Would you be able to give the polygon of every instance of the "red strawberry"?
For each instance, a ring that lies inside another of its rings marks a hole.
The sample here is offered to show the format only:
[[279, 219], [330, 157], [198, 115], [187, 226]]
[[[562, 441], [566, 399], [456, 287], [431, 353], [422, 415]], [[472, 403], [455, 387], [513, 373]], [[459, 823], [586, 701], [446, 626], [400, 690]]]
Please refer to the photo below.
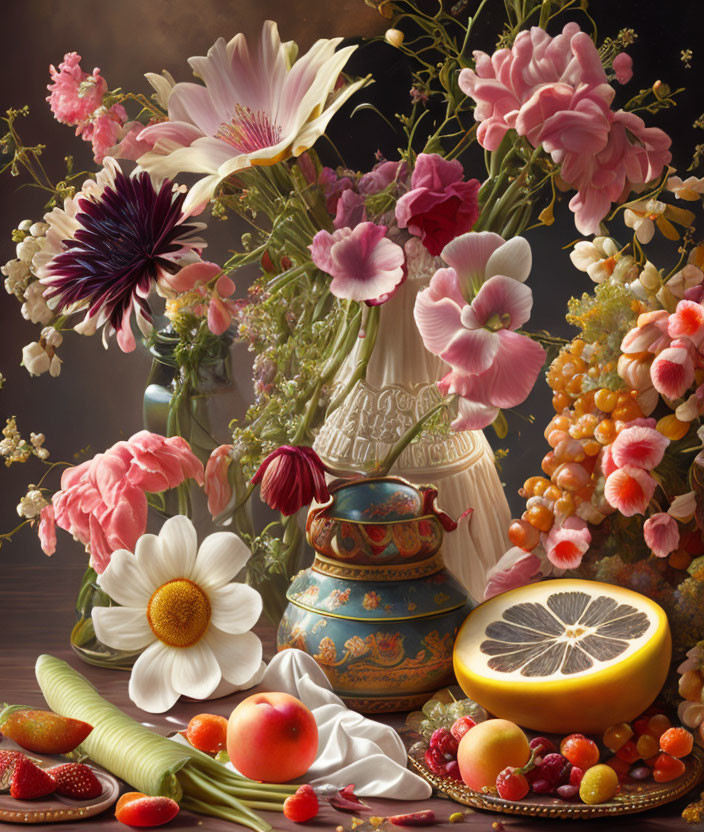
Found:
[[295, 793], [287, 798], [284, 803], [283, 810], [284, 816], [291, 821], [298, 823], [303, 823], [311, 819], [317, 815], [319, 810], [319, 802], [314, 790], [310, 785], [306, 784], [298, 789]]
[[97, 797], [102, 794], [103, 789], [101, 784], [90, 767], [79, 763], [67, 763], [51, 768], [49, 772], [56, 782], [56, 793], [77, 800], [89, 800]]
[[160, 796], [148, 796], [142, 793], [134, 792], [128, 792], [121, 796], [116, 806], [115, 817], [119, 822], [129, 826], [138, 827], [150, 827], [163, 825], [172, 820], [179, 812], [179, 805], [171, 798]]
[[16, 751], [0, 751], [0, 791], [9, 789], [10, 784], [15, 767], [18, 761], [26, 756], [21, 753]]
[[37, 766], [24, 756], [16, 762], [10, 786], [10, 795], [14, 798], [22, 800], [29, 800], [45, 796], [54, 792], [56, 784], [51, 775]]
[[42, 754], [65, 754], [74, 750], [88, 735], [93, 730], [91, 725], [81, 721], [63, 717], [48, 711], [8, 706], [0, 715], [0, 729], [5, 736], [14, 741], [24, 749]]

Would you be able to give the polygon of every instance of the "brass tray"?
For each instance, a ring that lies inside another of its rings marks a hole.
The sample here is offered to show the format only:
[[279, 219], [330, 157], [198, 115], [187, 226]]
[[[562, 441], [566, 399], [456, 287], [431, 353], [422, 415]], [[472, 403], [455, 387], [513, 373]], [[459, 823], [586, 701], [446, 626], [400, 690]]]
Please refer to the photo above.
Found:
[[533, 795], [521, 801], [507, 801], [493, 794], [476, 792], [459, 781], [433, 774], [424, 764], [422, 753], [413, 753], [412, 748], [419, 736], [403, 731], [403, 738], [409, 750], [408, 757], [411, 768], [431, 784], [434, 789], [457, 802], [474, 808], [500, 813], [538, 818], [552, 818], [574, 820], [586, 820], [642, 812], [677, 800], [694, 788], [704, 779], [704, 752], [697, 746], [685, 760], [686, 770], [682, 776], [668, 783], [657, 783], [652, 780], [621, 785], [619, 793], [609, 802], [596, 805], [589, 805], [576, 801], [564, 801], [552, 795]]

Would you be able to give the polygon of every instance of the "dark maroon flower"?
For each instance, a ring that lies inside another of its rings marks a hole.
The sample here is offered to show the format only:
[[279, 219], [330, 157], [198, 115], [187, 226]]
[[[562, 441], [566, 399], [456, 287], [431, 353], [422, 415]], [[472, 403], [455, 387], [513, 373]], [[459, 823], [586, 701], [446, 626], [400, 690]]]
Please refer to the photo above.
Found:
[[449, 161], [436, 154], [421, 154], [417, 158], [411, 181], [411, 190], [398, 199], [395, 213], [399, 228], [407, 228], [412, 235], [419, 237], [430, 254], [437, 256], [449, 242], [459, 235], [471, 230], [479, 217], [478, 194], [480, 183], [475, 179], [463, 182], [463, 167], [457, 160]]
[[46, 246], [36, 256], [38, 275], [47, 288], [43, 296], [55, 310], [64, 314], [84, 312], [85, 316], [76, 329], [85, 334], [91, 334], [104, 325], [103, 338], [115, 331], [120, 348], [126, 352], [134, 349], [135, 344], [130, 325], [131, 315], [135, 311], [139, 326], [145, 333], [150, 331], [152, 315], [147, 298], [157, 281], [178, 271], [178, 262], [186, 255], [205, 246], [204, 241], [195, 236], [206, 225], [186, 220], [182, 210], [185, 194], [175, 190], [171, 180], [164, 180], [157, 186], [145, 171], [127, 178], [113, 159], [108, 158], [96, 181], [88, 180], [76, 196], [66, 201], [64, 209], [55, 209], [44, 217], [50, 226], [46, 238]]
[[292, 515], [301, 508], [311, 503], [313, 499], [321, 503], [327, 501], [330, 497], [325, 478], [326, 468], [314, 450], [310, 447], [285, 445], [278, 448], [266, 457], [251, 480], [251, 484], [261, 483], [260, 497], [267, 505], [285, 515]]

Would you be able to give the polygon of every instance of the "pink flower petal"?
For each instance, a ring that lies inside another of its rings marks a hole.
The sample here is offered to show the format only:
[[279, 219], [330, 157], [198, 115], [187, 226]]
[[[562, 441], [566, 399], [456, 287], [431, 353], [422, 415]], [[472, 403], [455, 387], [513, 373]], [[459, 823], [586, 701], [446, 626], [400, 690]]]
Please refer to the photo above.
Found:
[[42, 509], [38, 529], [38, 534], [42, 550], [45, 554], [49, 556], [54, 554], [56, 549], [56, 529], [54, 507], [50, 504]]
[[231, 453], [233, 449], [233, 445], [221, 445], [212, 452], [205, 467], [205, 476], [204, 489], [208, 499], [208, 509], [211, 516], [216, 517], [223, 512], [230, 500], [233, 492], [228, 473], [232, 460]]
[[660, 557], [666, 557], [678, 547], [680, 539], [679, 528], [675, 519], [668, 514], [660, 512], [649, 517], [643, 525], [643, 532], [645, 541], [655, 556]]
[[545, 538], [544, 547], [548, 558], [553, 565], [561, 569], [574, 569], [578, 567], [591, 542], [591, 536], [584, 522], [584, 529], [571, 528], [567, 522], [561, 526], [554, 525]]
[[514, 330], [521, 326], [529, 320], [533, 302], [532, 291], [529, 287], [509, 277], [501, 276], [494, 276], [485, 282], [480, 289], [469, 308], [463, 311], [462, 323], [469, 328], [484, 327], [495, 317], [500, 320], [504, 328]]
[[180, 293], [192, 290], [198, 285], [206, 283], [213, 279], [216, 275], [222, 272], [222, 268], [217, 264], [207, 261], [200, 261], [186, 266], [181, 269], [175, 274], [164, 277], [161, 282], [165, 283], [173, 290]]
[[669, 399], [674, 400], [680, 398], [690, 387], [694, 380], [694, 366], [689, 350], [679, 347], [670, 347], [659, 353], [654, 360], [651, 366], [651, 376], [654, 388], [662, 395]]
[[335, 241], [329, 251], [329, 256], [332, 267], [329, 272], [333, 277], [330, 287], [331, 292], [338, 297], [359, 301], [373, 300], [390, 293], [403, 280], [405, 257], [403, 248], [386, 237], [386, 227], [369, 222], [361, 222], [344, 237]]
[[628, 465], [613, 472], [606, 480], [604, 490], [604, 496], [608, 503], [626, 517], [630, 517], [636, 514], [644, 514], [654, 494], [657, 484], [654, 478], [643, 469]]
[[496, 418], [500, 408], [474, 401], [464, 398], [460, 398], [458, 405], [458, 415], [451, 424], [454, 431], [475, 430], [480, 430], [491, 424]]
[[668, 323], [668, 334], [672, 339], [687, 338], [698, 347], [704, 339], [704, 308], [701, 304], [688, 300], [680, 300], [674, 314], [670, 315]]
[[616, 79], [621, 84], [625, 84], [629, 82], [633, 76], [633, 62], [631, 57], [626, 52], [622, 52], [615, 56], [612, 65]]
[[615, 466], [622, 467], [628, 465], [650, 470], [659, 465], [670, 442], [663, 434], [651, 427], [634, 426], [622, 429], [610, 447]]
[[537, 556], [518, 547], [513, 547], [506, 552], [495, 565], [487, 573], [487, 582], [483, 598], [486, 600], [499, 594], [527, 584], [538, 579], [540, 568], [540, 561]]
[[492, 232], [471, 232], [460, 236], [445, 246], [442, 252], [442, 258], [457, 274], [460, 286], [470, 286], [473, 281], [484, 283], [486, 267], [493, 253], [504, 244], [503, 238]]

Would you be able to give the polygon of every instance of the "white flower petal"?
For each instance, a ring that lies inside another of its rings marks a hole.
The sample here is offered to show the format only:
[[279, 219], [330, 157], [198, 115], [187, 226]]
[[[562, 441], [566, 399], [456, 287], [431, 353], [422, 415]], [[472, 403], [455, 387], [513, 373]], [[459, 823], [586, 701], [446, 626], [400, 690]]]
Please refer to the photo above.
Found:
[[500, 275], [512, 278], [519, 282], [525, 282], [529, 276], [532, 264], [532, 255], [530, 245], [526, 239], [519, 236], [508, 240], [492, 253], [487, 262], [484, 276], [487, 280], [496, 275]]
[[98, 576], [98, 584], [114, 601], [124, 606], [145, 609], [153, 591], [149, 581], [141, 569], [134, 555], [125, 549], [120, 549], [113, 552], [109, 564], [103, 573]]
[[151, 586], [153, 591], [177, 576], [173, 575], [163, 556], [161, 544], [159, 537], [153, 534], [144, 534], [138, 539], [135, 549], [135, 555], [137, 563], [145, 578]]
[[170, 574], [172, 579], [182, 577], [190, 579], [194, 569], [197, 551], [197, 534], [191, 520], [181, 514], [168, 519], [161, 528], [159, 535], [164, 567]]
[[218, 661], [209, 645], [203, 639], [192, 647], [184, 648], [174, 648], [174, 655], [171, 679], [174, 689], [183, 695], [198, 699], [205, 699], [210, 696], [220, 683], [222, 675]]
[[224, 586], [230, 582], [246, 564], [251, 554], [250, 550], [242, 540], [235, 534], [231, 532], [215, 532], [204, 539], [199, 549], [193, 574], [193, 580], [205, 589], [209, 590]]
[[221, 669], [223, 677], [232, 684], [241, 685], [249, 681], [259, 669], [262, 658], [262, 645], [260, 640], [257, 636], [250, 632], [238, 635], [228, 634], [211, 625], [204, 638], [213, 651]]
[[212, 611], [212, 624], [227, 633], [238, 634], [247, 632], [257, 623], [262, 611], [262, 598], [258, 591], [252, 587], [241, 583], [232, 583], [209, 593]]
[[118, 650], [135, 651], [145, 649], [155, 638], [147, 620], [145, 610], [133, 608], [117, 607], [95, 607], [92, 612], [92, 621], [97, 638], [107, 646]]
[[173, 656], [174, 651], [157, 640], [138, 658], [132, 670], [129, 685], [129, 695], [133, 702], [141, 709], [151, 713], [162, 713], [170, 709], [178, 701], [179, 695], [172, 683]]

